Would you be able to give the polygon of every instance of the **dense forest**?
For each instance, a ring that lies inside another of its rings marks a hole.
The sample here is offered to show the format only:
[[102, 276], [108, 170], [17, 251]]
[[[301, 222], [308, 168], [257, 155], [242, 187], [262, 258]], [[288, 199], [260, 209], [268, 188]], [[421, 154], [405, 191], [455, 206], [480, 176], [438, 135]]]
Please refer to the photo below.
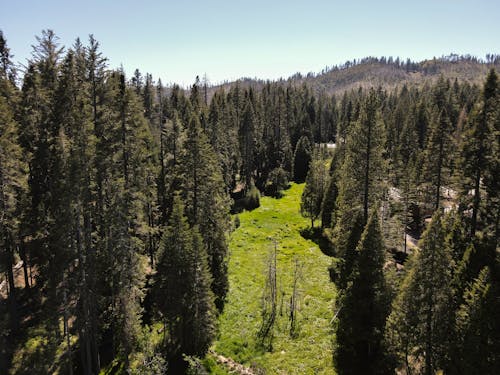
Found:
[[[237, 82], [213, 88], [197, 78], [188, 90], [175, 85], [167, 87], [137, 69], [131, 78], [121, 69], [111, 69], [93, 36], [64, 49], [50, 29], [37, 38], [30, 60], [22, 72], [16, 68], [3, 33], [0, 37], [0, 374], [154, 374], [209, 373], [202, 361], [219, 334], [218, 320], [227, 303], [229, 238], [239, 224], [237, 213], [257, 208], [263, 195], [280, 199], [291, 183], [305, 184], [299, 210], [311, 223], [302, 233], [320, 244], [322, 251], [331, 257], [331, 267], [324, 269], [339, 292], [327, 318], [332, 324], [332, 371], [341, 374], [493, 374], [500, 374], [500, 251], [500, 86], [497, 73], [499, 56], [488, 56], [485, 62], [469, 57], [450, 58], [448, 63], [474, 64], [474, 79], [449, 78], [442, 74], [434, 79], [372, 85], [365, 80], [342, 91], [322, 89], [313, 83], [325, 76], [374, 63], [417, 74], [439, 65], [389, 59], [369, 59], [329, 69], [322, 75], [272, 82]], [[261, 337], [264, 351], [273, 351], [269, 333], [276, 314], [276, 263], [271, 256], [267, 281], [272, 297], [263, 297]], [[314, 343], [304, 351], [315, 351]]]

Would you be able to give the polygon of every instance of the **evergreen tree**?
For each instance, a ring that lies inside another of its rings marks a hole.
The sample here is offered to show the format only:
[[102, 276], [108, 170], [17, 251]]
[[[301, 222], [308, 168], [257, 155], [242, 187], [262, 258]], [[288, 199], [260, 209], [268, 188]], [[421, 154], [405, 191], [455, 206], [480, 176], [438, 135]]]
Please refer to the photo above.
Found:
[[294, 162], [293, 177], [295, 182], [300, 183], [304, 182], [306, 178], [309, 169], [309, 165], [312, 159], [312, 146], [309, 137], [304, 135], [299, 140], [296, 147], [294, 155]]
[[222, 310], [228, 288], [227, 269], [227, 255], [228, 247], [226, 237], [226, 233], [229, 227], [229, 214], [228, 201], [217, 159], [197, 118], [193, 116], [187, 129], [185, 142], [180, 158], [179, 169], [182, 193], [186, 203], [186, 215], [191, 226], [198, 225], [209, 257], [209, 264], [213, 279], [212, 288], [216, 298], [215, 302], [218, 309]]
[[384, 167], [382, 158], [383, 148], [383, 126], [378, 106], [377, 94], [371, 89], [362, 106], [360, 116], [348, 136], [340, 181], [338, 202], [339, 208], [343, 213], [350, 210], [359, 208], [363, 210], [364, 221], [367, 222], [370, 205], [377, 201], [382, 191], [382, 179]]
[[47, 300], [46, 311], [49, 316], [53, 343], [57, 342], [60, 333], [58, 323], [60, 317], [59, 308], [62, 302], [62, 296], [58, 291], [71, 257], [67, 224], [68, 193], [65, 189], [65, 165], [66, 161], [65, 132], [57, 118], [56, 108], [58, 84], [59, 62], [62, 50], [58, 44], [58, 39], [51, 30], [42, 31], [42, 36], [37, 38], [38, 44], [34, 46], [33, 55], [23, 89], [22, 106], [25, 113], [26, 127], [22, 134], [24, 146], [29, 153], [29, 197], [31, 205], [28, 210], [29, 224], [26, 233], [31, 239], [29, 244], [32, 257], [38, 268], [37, 282]]
[[163, 344], [169, 359], [175, 363], [182, 361], [182, 354], [198, 356], [204, 356], [215, 336], [215, 323], [216, 313], [213, 294], [210, 288], [211, 279], [208, 264], [206, 249], [197, 227], [190, 228], [184, 210], [180, 195], [174, 197], [173, 209], [169, 224], [162, 237], [160, 253], [155, 280], [156, 305], [165, 326]]
[[155, 187], [150, 182], [154, 173], [152, 166], [154, 153], [148, 124], [144, 118], [142, 106], [134, 91], [125, 85], [125, 76], [120, 72], [112, 72], [107, 80], [102, 99], [106, 110], [104, 114], [96, 146], [96, 172], [98, 181], [99, 221], [97, 236], [96, 273], [98, 277], [96, 284], [102, 297], [99, 311], [101, 328], [104, 332], [103, 341], [109, 345], [114, 355], [121, 354], [128, 368], [128, 359], [135, 347], [140, 330], [141, 310], [140, 304], [143, 294], [145, 258], [147, 238], [150, 231], [147, 216], [147, 196], [151, 196]]
[[322, 227], [323, 229], [330, 228], [335, 225], [336, 205], [338, 194], [338, 189], [340, 170], [342, 162], [342, 151], [340, 147], [337, 147], [334, 151], [330, 166], [330, 175], [322, 202], [321, 213]]
[[8, 84], [15, 85], [16, 75], [16, 70], [14, 65], [11, 59], [10, 48], [7, 47], [7, 42], [2, 30], [0, 30], [0, 78], [2, 81], [1, 85], [3, 90]]
[[331, 175], [329, 179], [325, 190], [321, 208], [321, 226], [323, 229], [332, 227], [332, 225], [334, 222], [334, 212], [336, 208], [336, 202], [338, 194], [338, 189], [336, 180], [335, 175]]
[[445, 80], [441, 79], [438, 83], [435, 93], [435, 103], [428, 131], [429, 133], [426, 147], [424, 151], [424, 168], [423, 172], [428, 191], [429, 199], [436, 211], [440, 206], [441, 194], [442, 187], [448, 182], [450, 161], [452, 158], [451, 149], [452, 151], [452, 141], [451, 137], [452, 127], [447, 100], [447, 88]]
[[226, 189], [228, 193], [232, 192], [236, 186], [236, 176], [240, 169], [240, 145], [238, 141], [238, 134], [239, 130], [234, 121], [234, 113], [233, 109], [226, 99], [224, 91], [215, 93], [210, 103], [207, 132], [210, 143], [218, 158]]
[[383, 342], [383, 333], [386, 319], [389, 312], [389, 304], [388, 291], [383, 270], [385, 259], [385, 252], [376, 211], [373, 211], [361, 237], [360, 241], [356, 249], [357, 257], [345, 294], [340, 303], [340, 310], [338, 314], [337, 345], [334, 356], [334, 363], [339, 374], [386, 374], [389, 370], [389, 363], [387, 362]]
[[[462, 150], [464, 183], [464, 194], [467, 198], [469, 190], [473, 191], [472, 205], [471, 230], [471, 236], [474, 236], [478, 227], [478, 221], [482, 221], [479, 212], [488, 223], [488, 216], [494, 216], [486, 212], [498, 212], [498, 204], [496, 204], [495, 199], [498, 194], [491, 190], [484, 192], [480, 182], [485, 180], [487, 184], [492, 181], [484, 176], [488, 174], [489, 164], [494, 164], [497, 157], [494, 153], [495, 151], [495, 123], [498, 119], [498, 107], [499, 99], [498, 78], [496, 73], [492, 68], [487, 77], [484, 86], [480, 105], [471, 115], [470, 125], [463, 134], [463, 146]], [[484, 194], [493, 193], [491, 197], [486, 198], [489, 204], [487, 210], [482, 204], [484, 200], [482, 197]]]
[[[355, 265], [358, 254], [357, 250], [357, 246], [361, 238], [364, 228], [363, 216], [359, 210], [355, 214], [350, 228], [341, 234], [336, 241], [336, 253], [340, 260], [337, 264], [338, 278], [336, 284], [341, 290], [346, 289]], [[345, 220], [345, 217], [341, 218]]]
[[320, 216], [322, 203], [328, 181], [327, 172], [327, 168], [325, 164], [325, 160], [321, 157], [316, 156], [311, 162], [309, 170], [307, 174], [306, 183], [301, 199], [301, 203], [300, 207], [302, 215], [311, 219], [311, 228], [314, 228], [314, 221]]
[[489, 269], [485, 267], [481, 271], [478, 276], [464, 293], [464, 302], [457, 311], [456, 328], [456, 342], [453, 348], [459, 348], [451, 351], [451, 362], [454, 372], [462, 374], [476, 373], [487, 374], [496, 373], [500, 367], [500, 356], [497, 349], [500, 341], [500, 330], [498, 319], [491, 319], [498, 311], [499, 305], [498, 298], [499, 294], [498, 281], [494, 280]]
[[419, 339], [419, 331], [420, 317], [414, 313], [414, 296], [418, 294], [418, 285], [412, 281], [415, 279], [415, 268], [413, 264], [417, 257], [413, 256], [408, 259], [405, 264], [406, 270], [405, 276], [399, 287], [399, 291], [392, 304], [391, 311], [386, 323], [385, 340], [387, 346], [389, 356], [397, 362], [402, 364], [408, 373], [410, 373], [413, 365], [412, 358], [418, 358], [419, 349], [416, 345]]
[[429, 375], [440, 369], [446, 370], [449, 362], [448, 353], [453, 325], [453, 311], [452, 294], [450, 286], [452, 278], [451, 270], [453, 266], [450, 249], [445, 244], [445, 230], [442, 214], [438, 212], [433, 216], [432, 220], [419, 243], [420, 250], [410, 264], [404, 281], [389, 318], [388, 331], [388, 336], [401, 338], [392, 342], [397, 346], [392, 348], [394, 352], [411, 354], [415, 357], [412, 367], [423, 365], [424, 373]]
[[248, 100], [244, 111], [239, 132], [240, 146], [242, 161], [241, 172], [245, 186], [245, 191], [249, 190], [252, 184], [252, 178], [255, 162], [254, 158], [255, 152], [255, 137], [254, 132], [255, 125], [254, 112], [252, 107], [252, 103]]
[[15, 120], [13, 111], [16, 107], [17, 88], [11, 82], [13, 70], [9, 57], [9, 52], [3, 35], [0, 30], [0, 56], [1, 60], [0, 71], [0, 213], [0, 264], [2, 268], [8, 275], [7, 279], [10, 293], [9, 297], [10, 303], [10, 327], [13, 333], [17, 332], [18, 324], [16, 293], [14, 281], [13, 267], [15, 250], [19, 245], [20, 237], [20, 219], [23, 199], [26, 188], [26, 168], [22, 156], [22, 150], [17, 141], [19, 132], [19, 125]]

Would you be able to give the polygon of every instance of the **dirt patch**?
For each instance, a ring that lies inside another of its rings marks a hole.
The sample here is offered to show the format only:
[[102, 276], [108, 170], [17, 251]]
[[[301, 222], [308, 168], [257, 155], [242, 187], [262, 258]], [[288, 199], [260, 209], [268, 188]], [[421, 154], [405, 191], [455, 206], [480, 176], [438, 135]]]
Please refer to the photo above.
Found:
[[232, 373], [233, 373], [241, 375], [259, 375], [251, 369], [244, 366], [230, 358], [226, 357], [214, 352], [212, 352], [212, 354], [218, 363], [222, 365], [226, 368]]

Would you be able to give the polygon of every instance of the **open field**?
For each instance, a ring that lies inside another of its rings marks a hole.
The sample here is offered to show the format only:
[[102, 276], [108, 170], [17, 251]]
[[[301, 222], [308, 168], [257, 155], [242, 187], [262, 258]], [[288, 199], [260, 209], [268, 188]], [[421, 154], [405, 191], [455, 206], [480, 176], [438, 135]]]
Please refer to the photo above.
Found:
[[[304, 185], [293, 184], [281, 199], [265, 197], [261, 198], [261, 207], [251, 212], [245, 212], [239, 215], [241, 226], [233, 233], [230, 243], [231, 256], [229, 266], [230, 289], [224, 313], [220, 319], [220, 337], [214, 346], [217, 352], [258, 370], [273, 374], [332, 374], [332, 332], [330, 323], [333, 315], [332, 308], [336, 293], [334, 285], [330, 282], [327, 268], [331, 261], [329, 257], [323, 254], [316, 244], [300, 236], [300, 230], [308, 227], [309, 221], [301, 216], [299, 211], [300, 199]], [[260, 348], [257, 336], [262, 320], [261, 315], [261, 302], [265, 280], [266, 261], [273, 246], [273, 238], [277, 241], [278, 316], [275, 327], [275, 335], [272, 352], [266, 352]], [[298, 334], [296, 338], [292, 338], [289, 333], [290, 326], [288, 317], [295, 259], [299, 261], [302, 268], [299, 284], [300, 295], [298, 321]]]

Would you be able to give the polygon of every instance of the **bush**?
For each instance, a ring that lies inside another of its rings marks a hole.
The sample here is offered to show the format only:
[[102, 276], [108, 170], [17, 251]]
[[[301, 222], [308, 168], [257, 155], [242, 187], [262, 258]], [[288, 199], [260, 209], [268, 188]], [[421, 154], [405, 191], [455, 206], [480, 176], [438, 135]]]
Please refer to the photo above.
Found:
[[283, 190], [289, 187], [289, 175], [283, 168], [279, 167], [272, 170], [269, 174], [265, 187], [265, 191], [266, 195], [272, 196], [278, 198], [282, 197], [282, 190]]
[[244, 210], [250, 211], [259, 207], [260, 207], [260, 193], [258, 189], [253, 185], [252, 185], [250, 189], [243, 198], [237, 199], [235, 200], [233, 205], [231, 209], [231, 214], [236, 214], [240, 213]]
[[244, 205], [246, 210], [252, 210], [257, 208], [260, 207], [260, 193], [258, 189], [253, 185], [247, 193], [244, 199], [245, 199]]

